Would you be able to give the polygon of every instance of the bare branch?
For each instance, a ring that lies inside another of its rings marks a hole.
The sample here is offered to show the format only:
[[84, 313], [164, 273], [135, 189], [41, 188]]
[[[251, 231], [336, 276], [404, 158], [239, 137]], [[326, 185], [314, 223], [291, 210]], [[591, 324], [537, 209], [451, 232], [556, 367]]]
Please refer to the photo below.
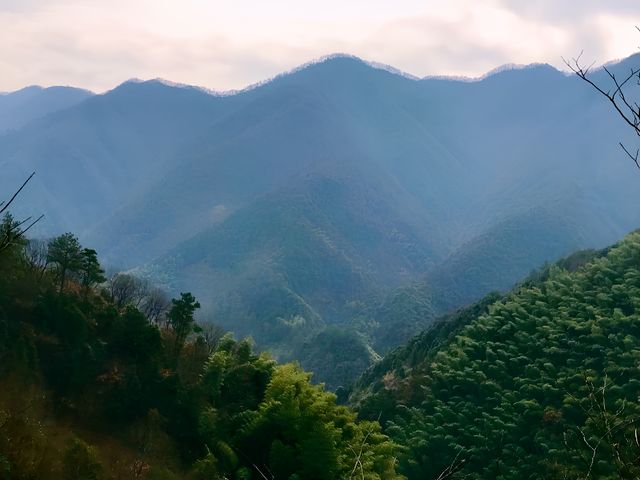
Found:
[[30, 176], [26, 179], [19, 189], [15, 192], [8, 202], [0, 202], [0, 214], [4, 212], [11, 204], [27, 184], [35, 174], [35, 172], [32, 172]]
[[[640, 86], [640, 66], [631, 68], [628, 74], [621, 80], [607, 67], [603, 65], [602, 69], [607, 75], [611, 83], [611, 88], [600, 85], [590, 77], [590, 72], [593, 65], [586, 66], [582, 65], [581, 60], [583, 52], [576, 57], [568, 60], [563, 57], [562, 59], [566, 66], [575, 74], [593, 88], [602, 96], [607, 99], [614, 109], [627, 125], [631, 127], [638, 137], [640, 134], [640, 107], [636, 101], [630, 100], [626, 90], [633, 79], [637, 79], [637, 85]], [[626, 154], [634, 163], [639, 170], [640, 168], [640, 149], [637, 150], [635, 155], [630, 152], [622, 143], [619, 143]], [[640, 31], [639, 27], [635, 28]]]
[[440, 474], [435, 480], [444, 480], [451, 477], [456, 473], [461, 470], [466, 460], [464, 459], [459, 459], [464, 449], [460, 448], [452, 461]]

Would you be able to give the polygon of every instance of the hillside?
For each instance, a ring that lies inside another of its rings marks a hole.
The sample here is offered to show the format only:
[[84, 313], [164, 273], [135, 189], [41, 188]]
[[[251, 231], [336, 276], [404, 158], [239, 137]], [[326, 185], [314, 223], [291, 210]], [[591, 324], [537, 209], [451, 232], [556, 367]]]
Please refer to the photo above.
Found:
[[385, 431], [407, 448], [401, 462], [403, 472], [410, 478], [435, 478], [449, 466], [454, 478], [634, 478], [638, 475], [637, 446], [634, 436], [638, 420], [640, 384], [637, 369], [640, 326], [638, 299], [640, 295], [640, 235], [637, 231], [606, 251], [579, 253], [540, 272], [503, 297], [491, 297], [439, 323], [390, 354], [360, 379], [350, 397], [363, 417], [381, 417], [386, 423]]
[[[358, 421], [353, 410], [336, 404], [336, 397], [310, 381], [312, 375], [291, 364], [278, 364], [267, 355], [255, 353], [249, 340], [235, 341], [232, 335], [197, 325], [193, 316], [200, 306], [189, 292], [176, 297], [154, 318], [145, 313], [149, 298], [125, 301], [106, 284], [94, 250], [84, 249], [72, 234], [65, 234], [44, 245], [36, 243], [40, 256], [34, 254], [34, 243], [14, 234], [8, 247], [0, 250], [0, 478], [15, 480], [41, 479], [96, 480], [132, 479], [165, 480], [260, 479], [265, 471], [277, 478], [309, 478], [325, 480], [348, 477], [355, 471], [373, 480], [403, 480], [396, 472], [395, 446], [381, 431], [378, 422]], [[15, 222], [7, 215], [0, 224], [0, 239], [15, 231]]]
[[[234, 331], [253, 336], [257, 343], [284, 357], [327, 326], [339, 325], [356, 331], [378, 354], [400, 344], [440, 315], [475, 300], [494, 289], [505, 290], [546, 261], [552, 261], [579, 248], [601, 248], [640, 225], [640, 194], [632, 165], [619, 152], [619, 120], [579, 80], [545, 65], [498, 71], [476, 81], [410, 78], [347, 56], [332, 56], [236, 94], [214, 95], [200, 89], [159, 81], [131, 82], [31, 122], [17, 130], [0, 136], [1, 191], [10, 191], [35, 169], [37, 174], [16, 215], [20, 217], [42, 212], [47, 216], [32, 234], [46, 236], [71, 230], [97, 249], [110, 268], [130, 269], [178, 291], [196, 291], [209, 316]], [[639, 60], [633, 56], [611, 67], [624, 70]]]
[[58, 234], [68, 230], [81, 232], [83, 237], [123, 204], [137, 196], [139, 192], [164, 174], [174, 152], [212, 122], [221, 109], [216, 98], [198, 90], [172, 87], [156, 81], [142, 83], [128, 82], [104, 94], [93, 96], [72, 106], [33, 121], [21, 129], [0, 135], [0, 161], [6, 174], [0, 178], [0, 191], [10, 192], [32, 171], [38, 172], [21, 204], [17, 206], [16, 215], [21, 216], [28, 205], [30, 210], [43, 212], [48, 220], [34, 233], [44, 235]]
[[[617, 151], [618, 132], [613, 119], [592, 94], [570, 78], [546, 66], [497, 73], [476, 83], [435, 80], [417, 81], [375, 69], [356, 59], [338, 57], [307, 67], [243, 95], [251, 100], [244, 109], [223, 122], [193, 149], [205, 153], [176, 169], [149, 198], [156, 199], [143, 205], [132, 204], [126, 215], [139, 213], [140, 223], [133, 238], [128, 232], [118, 239], [153, 237], [152, 253], [165, 237], [163, 222], [147, 223], [143, 217], [168, 216], [178, 208], [182, 217], [200, 218], [201, 233], [170, 248], [147, 266], [175, 288], [208, 289], [208, 299], [218, 305], [211, 314], [225, 325], [252, 334], [259, 343], [274, 343], [263, 331], [274, 323], [262, 313], [273, 310], [276, 317], [320, 317], [324, 323], [381, 325], [384, 331], [407, 332], [375, 344], [382, 351], [399, 344], [433, 318], [421, 318], [396, 329], [376, 308], [394, 288], [420, 283], [429, 286], [423, 297], [434, 298], [434, 316], [474, 300], [494, 289], [504, 290], [544, 262], [554, 260], [578, 248], [602, 247], [636, 227], [640, 219], [630, 200], [639, 195], [629, 166]], [[284, 294], [271, 297], [298, 298], [290, 311], [288, 300], [279, 307], [261, 303], [256, 276]], [[344, 279], [342, 272], [352, 272], [349, 287], [333, 297], [320, 276], [308, 276], [324, 270]], [[313, 189], [328, 178], [351, 193], [329, 200]], [[187, 183], [194, 188], [183, 205], [171, 205], [170, 197]], [[216, 267], [215, 256], [247, 259], [231, 272], [222, 262]], [[287, 225], [300, 233], [287, 238], [286, 229], [277, 229], [279, 215], [286, 215]], [[366, 248], [356, 239], [366, 224], [370, 243]], [[260, 248], [245, 256], [246, 238], [258, 243]], [[326, 212], [329, 208], [342, 210], [349, 222]], [[262, 162], [271, 166], [264, 174], [254, 175]], [[224, 132], [230, 140], [218, 145], [218, 131]], [[285, 206], [266, 211], [280, 197]], [[169, 231], [186, 234], [193, 224]], [[353, 198], [366, 191], [366, 204]], [[235, 299], [222, 301], [233, 287]], [[370, 306], [354, 311], [353, 306], [364, 302]], [[118, 247], [115, 243], [106, 248], [111, 256]], [[363, 331], [366, 335], [384, 337], [382, 333]], [[259, 119], [261, 127], [244, 127]], [[308, 199], [314, 202], [311, 210], [304, 206]], [[138, 220], [128, 219], [125, 223], [137, 226]], [[230, 124], [233, 131], [218, 129]], [[332, 265], [324, 252], [331, 252]]]

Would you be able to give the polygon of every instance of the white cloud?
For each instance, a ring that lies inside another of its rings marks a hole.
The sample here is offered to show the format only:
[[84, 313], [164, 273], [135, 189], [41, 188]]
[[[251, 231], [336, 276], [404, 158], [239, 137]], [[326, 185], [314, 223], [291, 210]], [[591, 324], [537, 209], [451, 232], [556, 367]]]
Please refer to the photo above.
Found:
[[131, 77], [149, 78], [158, 77], [220, 89], [239, 88], [328, 53], [340, 51], [387, 63], [419, 76], [434, 74], [479, 75], [503, 63], [547, 62], [560, 66], [560, 56], [577, 54], [584, 47], [587, 56], [601, 62], [633, 53], [640, 37], [633, 25], [640, 24], [640, 11], [633, 7], [637, 0], [621, 0], [613, 6], [595, 0], [531, 1], [509, 0], [326, 0], [322, 2], [299, 0], [235, 0], [0, 0], [0, 90], [11, 90], [30, 84], [70, 84], [103, 91]]

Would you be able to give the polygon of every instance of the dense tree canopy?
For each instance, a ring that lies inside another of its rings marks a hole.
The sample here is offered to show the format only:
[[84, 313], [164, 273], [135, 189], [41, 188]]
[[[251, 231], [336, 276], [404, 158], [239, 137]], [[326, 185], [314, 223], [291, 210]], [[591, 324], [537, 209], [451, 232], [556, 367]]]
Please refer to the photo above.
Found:
[[387, 480], [403, 478], [395, 472], [396, 447], [382, 432], [377, 422], [357, 421], [354, 411], [336, 404], [336, 396], [310, 383], [310, 375], [293, 365], [279, 365], [265, 354], [256, 355], [249, 340], [237, 341], [214, 327], [199, 328], [194, 317], [200, 303], [188, 292], [168, 304], [163, 294], [157, 289], [136, 290], [136, 278], [121, 273], [107, 285], [95, 251], [81, 246], [73, 234], [65, 234], [46, 244], [21, 239], [0, 253], [0, 478], [85, 480], [130, 479], [308, 479], [359, 478]]
[[448, 323], [438, 327], [408, 347], [399, 350], [351, 395], [362, 407], [362, 415], [371, 416], [377, 408], [385, 411], [387, 434], [407, 447], [401, 462], [404, 473], [415, 479], [436, 478], [444, 472], [451, 478], [549, 479], [566, 478], [631, 479], [640, 476], [639, 449], [636, 433], [640, 416], [640, 378], [638, 374], [640, 331], [640, 233], [634, 233], [608, 251], [577, 256], [550, 267], [503, 298], [475, 311], [471, 309], [461, 314], [464, 319], [445, 334]]
[[56, 265], [57, 269], [56, 273], [58, 278], [59, 290], [61, 293], [64, 287], [67, 277], [70, 272], [78, 272], [83, 266], [83, 253], [78, 239], [71, 233], [66, 233], [52, 240], [49, 245], [48, 254], [48, 261]]

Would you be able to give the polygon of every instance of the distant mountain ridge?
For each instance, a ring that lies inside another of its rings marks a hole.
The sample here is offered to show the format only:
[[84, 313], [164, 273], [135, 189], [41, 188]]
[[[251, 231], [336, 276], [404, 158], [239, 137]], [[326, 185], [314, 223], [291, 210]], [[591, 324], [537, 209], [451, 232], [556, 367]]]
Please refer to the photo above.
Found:
[[0, 133], [10, 130], [16, 130], [21, 128], [31, 121], [56, 111], [68, 108], [92, 96], [92, 92], [78, 88], [57, 86], [45, 88], [37, 86], [30, 86], [14, 92], [8, 92], [0, 94]]
[[[578, 248], [603, 247], [640, 225], [640, 194], [634, 168], [618, 150], [618, 141], [627, 139], [615, 117], [581, 81], [547, 65], [504, 69], [473, 81], [432, 78], [416, 79], [350, 56], [338, 55], [314, 62], [243, 91], [225, 95], [159, 80], [125, 83], [112, 90], [35, 119], [19, 129], [0, 136], [1, 191], [8, 191], [34, 169], [38, 173], [16, 212], [20, 216], [42, 211], [47, 216], [39, 231], [43, 236], [72, 229], [113, 265], [142, 272], [176, 291], [193, 290], [215, 320], [286, 356], [293, 355], [294, 345], [334, 324], [355, 328], [364, 342], [382, 352], [429, 324], [438, 314], [474, 300], [493, 289], [506, 289], [545, 261], [552, 261]], [[612, 66], [619, 70], [640, 62], [638, 55]]]

